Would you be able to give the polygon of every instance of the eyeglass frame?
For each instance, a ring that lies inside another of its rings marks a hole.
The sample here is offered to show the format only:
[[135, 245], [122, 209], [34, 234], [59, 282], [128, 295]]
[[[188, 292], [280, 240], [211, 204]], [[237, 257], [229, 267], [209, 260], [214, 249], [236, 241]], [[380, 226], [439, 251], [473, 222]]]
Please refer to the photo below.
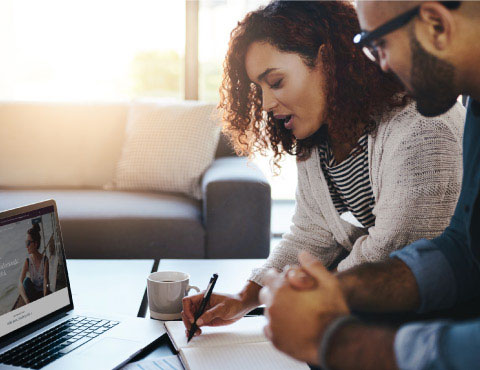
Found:
[[[375, 29], [371, 31], [363, 31], [355, 35], [353, 39], [353, 42], [363, 49], [364, 53], [373, 61], [378, 61], [378, 55], [377, 46], [372, 44], [372, 42], [402, 27], [410, 22], [419, 12], [421, 4], [391, 19]], [[462, 1], [439, 1], [443, 5], [450, 10], [457, 9], [460, 5]]]

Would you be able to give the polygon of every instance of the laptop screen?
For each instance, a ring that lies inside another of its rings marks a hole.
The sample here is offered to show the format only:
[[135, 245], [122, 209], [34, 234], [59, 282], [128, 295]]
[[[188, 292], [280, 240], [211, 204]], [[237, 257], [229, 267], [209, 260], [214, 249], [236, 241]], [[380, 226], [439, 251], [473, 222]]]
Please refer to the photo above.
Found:
[[53, 201], [42, 203], [41, 209], [34, 206], [18, 209], [19, 213], [10, 211], [0, 214], [0, 338], [65, 307], [71, 305], [65, 264], [65, 260], [58, 222]]

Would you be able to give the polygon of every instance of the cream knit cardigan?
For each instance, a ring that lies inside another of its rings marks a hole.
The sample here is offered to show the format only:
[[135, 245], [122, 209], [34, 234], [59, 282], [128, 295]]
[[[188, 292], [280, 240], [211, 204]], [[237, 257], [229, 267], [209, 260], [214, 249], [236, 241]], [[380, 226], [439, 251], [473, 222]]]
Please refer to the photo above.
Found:
[[387, 258], [391, 252], [421, 238], [432, 238], [439, 235], [448, 224], [453, 213], [460, 192], [462, 173], [462, 137], [465, 109], [458, 103], [444, 115], [432, 118], [423, 117], [415, 110], [415, 103], [411, 102], [402, 108], [391, 111], [381, 119], [376, 132], [368, 137], [369, 175], [375, 201], [373, 212], [376, 218], [374, 226], [367, 229], [355, 226], [340, 217], [333, 204], [326, 181], [321, 168], [318, 150], [314, 148], [310, 158], [302, 162], [297, 162], [298, 176], [295, 211], [289, 233], [284, 234], [280, 243], [270, 255], [263, 267], [254, 270], [249, 280], [261, 285], [264, 274], [269, 267], [281, 270], [286, 265], [297, 265], [297, 255], [302, 250], [308, 251], [328, 266], [339, 256], [343, 249], [350, 254], [338, 264], [338, 271], [342, 271], [365, 262], [381, 261]]

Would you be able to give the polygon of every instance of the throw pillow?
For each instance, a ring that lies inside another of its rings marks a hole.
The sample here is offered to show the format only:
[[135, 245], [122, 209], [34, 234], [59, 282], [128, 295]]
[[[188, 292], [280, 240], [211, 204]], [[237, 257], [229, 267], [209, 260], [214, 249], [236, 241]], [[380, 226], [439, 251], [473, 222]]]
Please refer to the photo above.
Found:
[[126, 137], [121, 157], [118, 163], [113, 181], [109, 188], [129, 190], [145, 190], [167, 192], [180, 192], [197, 199], [201, 199], [200, 178], [213, 161], [217, 146], [221, 129], [214, 105], [193, 101], [174, 102], [170, 101], [160, 101], [154, 102], [138, 101], [131, 104], [126, 131]]

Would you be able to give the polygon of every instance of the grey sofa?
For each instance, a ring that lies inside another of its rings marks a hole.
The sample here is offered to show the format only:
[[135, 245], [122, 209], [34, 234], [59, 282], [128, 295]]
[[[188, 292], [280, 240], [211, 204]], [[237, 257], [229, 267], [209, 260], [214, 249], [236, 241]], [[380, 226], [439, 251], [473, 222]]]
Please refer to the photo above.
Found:
[[[59, 120], [74, 127], [72, 135], [77, 136], [83, 130], [76, 125], [87, 124], [85, 131], [96, 131], [95, 121], [105, 120], [103, 130], [109, 130], [104, 139], [113, 141], [117, 147], [108, 149], [107, 154], [101, 144], [95, 155], [98, 165], [92, 162], [91, 166], [101, 167], [94, 180], [89, 179], [78, 185], [57, 186], [48, 184], [31, 187], [21, 181], [22, 167], [30, 163], [28, 158], [13, 165], [4, 157], [0, 162], [0, 211], [51, 198], [57, 202], [67, 258], [264, 258], [269, 254], [270, 232], [270, 186], [260, 170], [246, 159], [235, 156], [226, 139], [222, 135], [217, 149], [216, 158], [202, 178], [202, 200], [198, 201], [180, 194], [147, 192], [109, 191], [100, 186], [111, 174], [115, 165], [105, 162], [118, 158], [122, 140], [115, 128], [123, 131], [127, 113], [127, 104], [84, 105], [80, 104], [0, 103], [0, 144], [5, 143], [13, 152], [10, 159], [19, 154], [17, 146], [25, 145], [25, 136], [15, 132], [17, 128], [21, 130], [41, 122], [48, 125], [49, 120]], [[73, 155], [65, 144], [54, 140], [49, 145], [59, 145], [58, 155]], [[42, 134], [46, 129], [58, 133], [61, 121], [50, 127], [42, 127]], [[40, 158], [30, 158], [37, 166], [52, 156], [43, 157], [39, 153]], [[7, 176], [20, 177], [18, 186]], [[73, 163], [78, 166], [77, 171], [81, 171], [85, 164]], [[9, 149], [4, 146], [0, 151], [0, 157]], [[58, 167], [58, 171], [68, 171]]]

